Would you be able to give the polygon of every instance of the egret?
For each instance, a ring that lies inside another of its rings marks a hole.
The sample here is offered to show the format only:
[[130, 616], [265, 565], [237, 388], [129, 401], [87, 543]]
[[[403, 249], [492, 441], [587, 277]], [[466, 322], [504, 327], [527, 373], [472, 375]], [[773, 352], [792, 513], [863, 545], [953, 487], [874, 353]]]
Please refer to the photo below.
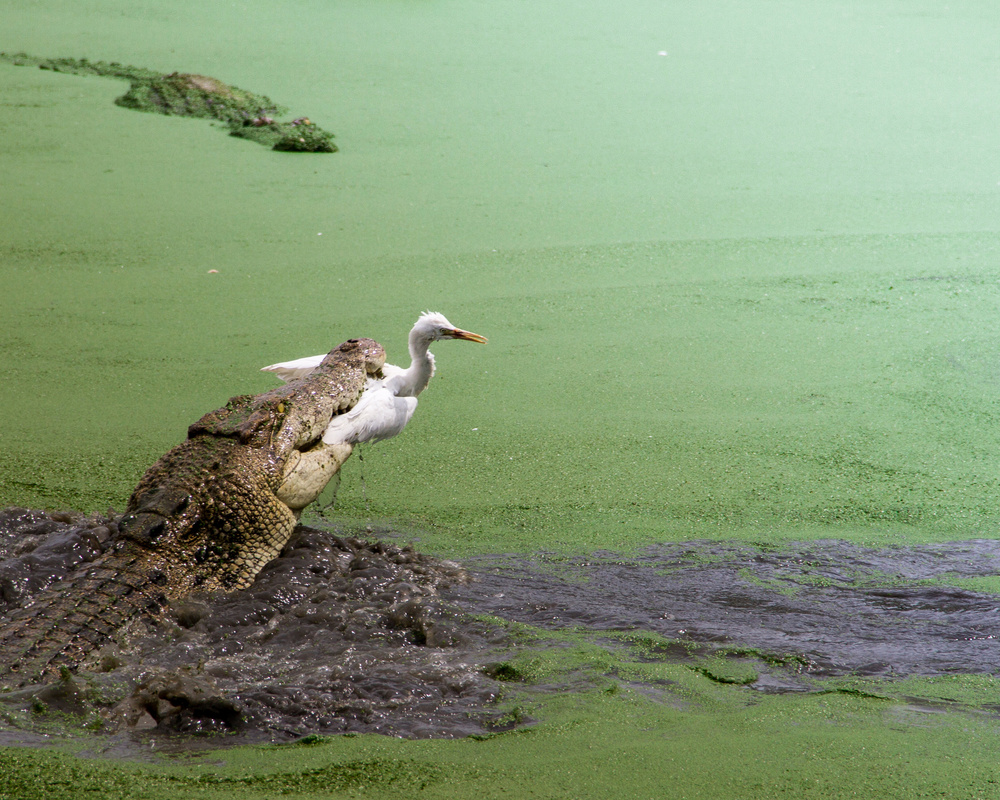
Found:
[[[419, 317], [409, 334], [410, 366], [405, 369], [389, 364], [383, 365], [381, 378], [368, 380], [364, 392], [355, 406], [347, 412], [333, 417], [322, 437], [325, 444], [354, 444], [379, 441], [399, 434], [413, 415], [417, 406], [417, 397], [427, 386], [435, 370], [434, 356], [428, 351], [432, 342], [444, 339], [457, 339], [485, 344], [488, 340], [481, 335], [457, 328], [440, 313], [427, 312]], [[320, 364], [325, 356], [321, 355], [274, 364], [263, 368], [286, 382], [307, 375]]]

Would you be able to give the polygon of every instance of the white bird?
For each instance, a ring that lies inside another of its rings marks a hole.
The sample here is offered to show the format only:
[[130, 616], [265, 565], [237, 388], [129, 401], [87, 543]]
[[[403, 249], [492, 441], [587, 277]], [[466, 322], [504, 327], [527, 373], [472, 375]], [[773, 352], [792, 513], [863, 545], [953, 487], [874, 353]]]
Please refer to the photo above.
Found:
[[[389, 364], [383, 365], [381, 379], [369, 379], [360, 400], [351, 410], [333, 417], [322, 437], [325, 444], [375, 442], [395, 436], [407, 425], [417, 406], [417, 397], [427, 386], [435, 370], [434, 356], [428, 350], [432, 342], [447, 338], [486, 343], [486, 337], [454, 327], [441, 313], [425, 312], [416, 322], [409, 335], [410, 366], [406, 369]], [[326, 354], [266, 366], [261, 370], [272, 372], [284, 382], [306, 376], [322, 362]]]

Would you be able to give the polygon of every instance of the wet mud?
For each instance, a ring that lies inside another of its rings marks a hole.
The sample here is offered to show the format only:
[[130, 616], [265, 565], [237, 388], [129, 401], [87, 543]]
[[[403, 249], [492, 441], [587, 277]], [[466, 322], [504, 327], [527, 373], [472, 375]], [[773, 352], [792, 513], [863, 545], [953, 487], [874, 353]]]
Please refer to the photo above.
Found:
[[[523, 685], [507, 658], [525, 645], [512, 623], [535, 632], [531, 647], [546, 648], [545, 632], [573, 632], [612, 651], [627, 649], [630, 631], [656, 635], [660, 644], [643, 657], [699, 665], [706, 657], [754, 660], [756, 667], [744, 679], [706, 670], [710, 677], [768, 692], [813, 690], [822, 679], [851, 675], [886, 678], [996, 672], [999, 597], [949, 586], [948, 581], [994, 575], [1000, 570], [1000, 543], [989, 540], [871, 550], [839, 541], [820, 541], [776, 549], [704, 541], [656, 546], [626, 557], [608, 552], [573, 558], [546, 553], [534, 557], [482, 556], [458, 565], [395, 544], [300, 526], [282, 556], [266, 567], [249, 590], [185, 599], [123, 647], [105, 647], [97, 670], [66, 673], [55, 683], [0, 693], [0, 743], [43, 741], [72, 727], [105, 734], [106, 748], [184, 747], [292, 740], [311, 735], [368, 732], [415, 738], [465, 736], [510, 728], [528, 720], [512, 708]], [[115, 517], [49, 513], [15, 508], [0, 511], [0, 601], [6, 609], [30, 604], [32, 596], [98, 556], [115, 534]], [[552, 691], [567, 687], [550, 684], [532, 691]]]

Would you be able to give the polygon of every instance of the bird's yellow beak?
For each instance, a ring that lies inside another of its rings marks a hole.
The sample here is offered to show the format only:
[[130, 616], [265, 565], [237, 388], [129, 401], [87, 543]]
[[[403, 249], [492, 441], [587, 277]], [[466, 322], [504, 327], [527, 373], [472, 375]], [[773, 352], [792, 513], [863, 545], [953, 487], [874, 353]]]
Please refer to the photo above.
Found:
[[446, 332], [445, 335], [451, 338], [460, 339], [480, 343], [487, 343], [487, 338], [478, 334], [456, 328]]

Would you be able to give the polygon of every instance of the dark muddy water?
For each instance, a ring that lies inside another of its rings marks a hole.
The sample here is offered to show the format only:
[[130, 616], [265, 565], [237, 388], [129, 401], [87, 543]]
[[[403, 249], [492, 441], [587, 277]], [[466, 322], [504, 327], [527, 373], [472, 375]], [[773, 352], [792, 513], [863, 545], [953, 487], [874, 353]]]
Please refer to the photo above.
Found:
[[[513, 646], [503, 626], [482, 621], [485, 614], [550, 630], [572, 629], [611, 648], [625, 647], [611, 633], [635, 630], [652, 631], [685, 644], [662, 654], [665, 658], [693, 658], [711, 652], [737, 657], [778, 655], [784, 665], [763, 669], [751, 687], [765, 691], [802, 691], [816, 678], [853, 674], [890, 677], [997, 671], [998, 597], [946, 586], [949, 579], [997, 574], [1000, 564], [1000, 543], [990, 540], [874, 550], [829, 540], [777, 550], [698, 541], [653, 547], [628, 557], [602, 552], [586, 558], [483, 556], [458, 565], [393, 545], [300, 526], [283, 555], [264, 570], [251, 589], [192, 599], [177, 603], [166, 618], [126, 643], [104, 649], [100, 669], [68, 680], [0, 695], [0, 743], [41, 741], [62, 711], [111, 736], [112, 748], [283, 741], [311, 734], [375, 732], [408, 737], [453, 737], [507, 728], [516, 719], [504, 710], [519, 689], [494, 677]], [[98, 556], [115, 531], [115, 520], [11, 509], [0, 511], [0, 601], [8, 608], [30, 603], [32, 595]]]
[[466, 565], [477, 578], [474, 584], [456, 591], [470, 604], [501, 617], [543, 627], [582, 626], [591, 630], [622, 631], [641, 629], [712, 648], [753, 649], [765, 654], [796, 656], [802, 673], [814, 677], [855, 675], [896, 677], [956, 673], [992, 673], [1000, 669], [1000, 597], [941, 585], [950, 579], [995, 575], [1000, 569], [1000, 541], [978, 540], [955, 543], [874, 550], [838, 541], [821, 541], [778, 552], [765, 552], [752, 547], [703, 542], [655, 546], [628, 558], [606, 552], [583, 559], [543, 557], [533, 565], [519, 559], [481, 558]]
[[[17, 709], [37, 710], [39, 696], [47, 709], [98, 715], [104, 730], [137, 732], [151, 741], [158, 735], [229, 733], [239, 742], [286, 740], [310, 734], [373, 732], [412, 737], [461, 736], [501, 726], [495, 705], [499, 684], [484, 674], [484, 662], [495, 647], [495, 633], [460, 617], [458, 609], [439, 597], [442, 591], [469, 578], [458, 564], [426, 557], [406, 548], [345, 537], [309, 528], [299, 528], [281, 557], [267, 566], [250, 589], [176, 602], [165, 619], [125, 644], [100, 653], [101, 671], [43, 689], [32, 688], [8, 694], [9, 726], [22, 727], [27, 720], [17, 718]], [[114, 521], [9, 509], [0, 513], [0, 541], [5, 559], [0, 565], [0, 596], [8, 605], [29, 603], [31, 595], [97, 556], [114, 531]]]

